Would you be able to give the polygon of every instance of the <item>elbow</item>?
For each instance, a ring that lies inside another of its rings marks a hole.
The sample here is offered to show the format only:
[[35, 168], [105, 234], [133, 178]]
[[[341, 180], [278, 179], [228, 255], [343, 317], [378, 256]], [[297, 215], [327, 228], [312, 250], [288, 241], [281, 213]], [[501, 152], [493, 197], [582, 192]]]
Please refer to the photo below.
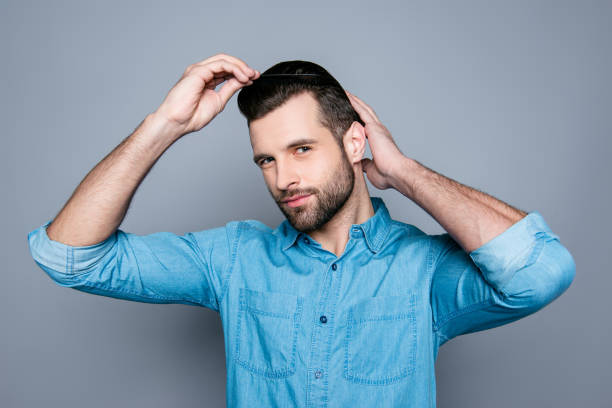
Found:
[[511, 281], [504, 287], [503, 292], [506, 302], [516, 307], [538, 310], [549, 304], [563, 294], [570, 286], [574, 280], [576, 271], [575, 261], [569, 250], [562, 245], [558, 240], [554, 239], [546, 242], [538, 259], [533, 263], [517, 272]]
[[549, 287], [544, 288], [541, 295], [543, 304], [547, 304], [557, 298], [569, 288], [575, 277], [576, 269], [576, 265], [573, 257], [570, 252], [566, 248], [556, 241], [558, 249], [555, 252], [557, 255], [556, 259], [551, 259], [543, 264], [544, 269], [548, 270], [550, 283]]

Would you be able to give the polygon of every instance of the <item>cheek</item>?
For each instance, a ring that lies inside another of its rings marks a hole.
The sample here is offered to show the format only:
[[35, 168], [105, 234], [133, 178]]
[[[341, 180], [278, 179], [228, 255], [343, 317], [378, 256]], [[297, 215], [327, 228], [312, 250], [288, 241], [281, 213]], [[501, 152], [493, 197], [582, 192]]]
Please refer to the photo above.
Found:
[[317, 176], [320, 180], [332, 178], [338, 176], [338, 170], [342, 163], [340, 162], [341, 158], [334, 156], [329, 156], [322, 160], [316, 164], [316, 172]]

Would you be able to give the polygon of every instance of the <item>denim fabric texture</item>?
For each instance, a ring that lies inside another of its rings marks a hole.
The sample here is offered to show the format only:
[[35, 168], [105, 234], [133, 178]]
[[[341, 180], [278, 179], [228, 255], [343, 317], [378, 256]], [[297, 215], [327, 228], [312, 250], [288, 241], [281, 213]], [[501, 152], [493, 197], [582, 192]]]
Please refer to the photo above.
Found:
[[286, 219], [274, 230], [257, 220], [230, 221], [221, 227], [179, 235], [164, 231], [141, 236], [118, 229], [102, 242], [88, 246], [71, 246], [49, 239], [45, 231], [51, 220], [27, 234], [30, 252], [37, 265], [59, 285], [102, 296], [152, 303], [178, 303], [206, 307], [219, 313], [224, 331], [227, 375], [227, 407], [436, 407], [436, 397], [434, 365], [440, 346], [456, 336], [500, 326], [534, 313], [557, 298], [569, 287], [575, 276], [575, 260], [537, 211], [531, 212], [499, 235], [468, 254], [448, 234], [428, 235], [415, 226], [392, 219], [381, 197], [370, 197], [376, 214], [364, 223], [352, 225], [344, 253], [339, 257], [325, 249], [309, 235], [295, 230]]

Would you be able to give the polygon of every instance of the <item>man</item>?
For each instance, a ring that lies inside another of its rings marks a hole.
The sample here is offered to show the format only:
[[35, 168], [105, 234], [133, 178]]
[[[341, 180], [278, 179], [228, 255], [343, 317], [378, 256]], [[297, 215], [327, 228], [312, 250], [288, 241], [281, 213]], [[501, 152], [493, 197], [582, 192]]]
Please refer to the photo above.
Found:
[[[220, 313], [225, 337], [227, 376], [227, 404], [231, 407], [435, 407], [435, 363], [439, 347], [453, 337], [506, 324], [528, 315], [550, 303], [568, 288], [575, 275], [575, 261], [537, 211], [526, 213], [432, 171], [401, 152], [371, 107], [342, 88], [324, 68], [306, 61], [285, 61], [260, 74], [240, 59], [220, 53], [188, 67], [158, 109], [86, 176], [57, 216], [28, 234], [31, 253], [38, 265], [58, 284], [94, 294], [150, 303], [181, 303], [207, 307]], [[170, 145], [184, 135], [199, 130], [220, 113], [231, 96], [242, 87], [237, 102], [248, 123], [255, 164], [260, 168], [269, 192], [287, 219], [274, 230], [256, 220], [230, 221], [225, 226], [178, 236], [165, 231], [142, 236], [118, 230], [133, 194], [152, 165]], [[426, 210], [448, 233], [429, 236], [413, 225], [393, 220], [381, 198], [369, 196], [363, 172], [377, 189], [394, 188]], [[363, 158], [368, 142], [373, 158]]]

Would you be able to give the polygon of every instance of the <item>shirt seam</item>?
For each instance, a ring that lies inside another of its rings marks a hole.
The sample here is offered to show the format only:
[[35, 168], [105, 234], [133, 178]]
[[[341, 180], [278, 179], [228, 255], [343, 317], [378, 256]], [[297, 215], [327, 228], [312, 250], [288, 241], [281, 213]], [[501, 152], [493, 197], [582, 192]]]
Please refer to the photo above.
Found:
[[[447, 340], [449, 339], [447, 336], [440, 332], [441, 328], [446, 325], [454, 319], [465, 314], [475, 311], [483, 309], [496, 303], [494, 299], [488, 299], [481, 302], [474, 303], [459, 309], [447, 315], [442, 319], [435, 321], [435, 316], [432, 309], [432, 327], [434, 331]], [[427, 265], [430, 288], [430, 306], [431, 304], [431, 282], [433, 271], [434, 258], [433, 253], [434, 247], [433, 238], [429, 240], [429, 247], [427, 259]], [[446, 247], [444, 245], [442, 252]], [[444, 240], [448, 242], [448, 238]]]
[[119, 294], [133, 295], [133, 296], [148, 300], [155, 300], [166, 301], [176, 303], [187, 303], [190, 305], [200, 305], [200, 302], [192, 301], [188, 300], [184, 298], [166, 297], [157, 295], [152, 296], [148, 295], [145, 295], [141, 292], [137, 291], [133, 291], [122, 289], [118, 289], [111, 286], [100, 285], [87, 283], [84, 283], [80, 286], [95, 289], [99, 289], [111, 292], [115, 292]]
[[[202, 255], [202, 251], [200, 246], [193, 232], [189, 232], [184, 235], [196, 248], [196, 258], [201, 262], [202, 274], [208, 269], [213, 270], [214, 266], [205, 261], [204, 257]], [[205, 299], [195, 302], [202, 306], [215, 310], [214, 303], [215, 305], [214, 298], [209, 298]], [[214, 286], [211, 286], [210, 290], [214, 291]], [[211, 279], [210, 283], [213, 284], [213, 280]]]
[[[444, 319], [437, 323], [434, 322], [433, 328], [436, 332], [446, 325], [454, 319], [465, 314], [475, 311], [481, 310], [486, 308], [496, 303], [494, 299], [489, 299], [484, 301], [472, 304], [455, 311], [447, 315]], [[442, 336], [448, 339], [443, 333]]]
[[432, 286], [433, 264], [433, 238], [429, 238], [429, 243], [426, 261], [427, 268], [428, 284], [429, 299], [428, 299], [430, 307], [431, 313], [431, 319], [432, 327], [435, 334], [438, 330], [433, 311], [432, 300], [431, 298], [432, 294]]
[[234, 264], [237, 257], [237, 250], [238, 248], [242, 230], [244, 227], [244, 221], [239, 221], [236, 230], [236, 236], [232, 244], [231, 255], [230, 263], [225, 277], [223, 281], [221, 295], [219, 299], [219, 303], [222, 303], [228, 290], [230, 279], [232, 275], [233, 271]]

